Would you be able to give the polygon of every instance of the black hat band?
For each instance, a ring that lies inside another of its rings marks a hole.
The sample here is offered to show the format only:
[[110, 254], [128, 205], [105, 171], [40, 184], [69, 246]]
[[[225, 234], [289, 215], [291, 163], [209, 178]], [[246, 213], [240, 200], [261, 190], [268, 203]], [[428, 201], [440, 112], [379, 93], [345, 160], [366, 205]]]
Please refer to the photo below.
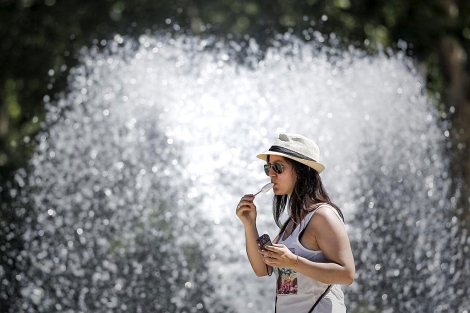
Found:
[[318, 163], [317, 161], [311, 158], [304, 156], [304, 155], [286, 148], [278, 146], [274, 146], [274, 145], [270, 147], [269, 151], [282, 153], [294, 157], [310, 161], [316, 162]]

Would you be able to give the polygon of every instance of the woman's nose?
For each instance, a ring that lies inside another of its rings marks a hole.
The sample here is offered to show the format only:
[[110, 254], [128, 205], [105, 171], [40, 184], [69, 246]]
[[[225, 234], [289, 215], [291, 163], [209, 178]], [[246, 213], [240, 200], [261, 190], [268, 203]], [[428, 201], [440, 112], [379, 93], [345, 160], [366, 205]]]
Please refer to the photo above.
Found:
[[269, 177], [275, 177], [273, 176], [277, 175], [271, 166], [269, 169]]

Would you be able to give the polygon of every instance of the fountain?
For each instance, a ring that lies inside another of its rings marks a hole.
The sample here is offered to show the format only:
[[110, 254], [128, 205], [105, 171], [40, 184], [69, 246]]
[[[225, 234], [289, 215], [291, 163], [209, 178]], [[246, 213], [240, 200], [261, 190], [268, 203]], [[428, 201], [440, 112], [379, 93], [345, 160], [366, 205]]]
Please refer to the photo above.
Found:
[[[39, 146], [31, 162], [30, 174], [24, 180], [23, 205], [30, 207], [30, 215], [23, 209], [28, 226], [23, 237], [27, 245], [17, 261], [24, 270], [18, 277], [23, 298], [16, 305], [17, 312], [273, 312], [274, 278], [256, 278], [246, 258], [242, 225], [235, 216], [235, 206], [242, 194], [255, 192], [268, 181], [255, 154], [268, 148], [279, 132], [300, 132], [318, 142], [326, 169], [322, 176], [331, 197], [344, 211], [357, 264], [357, 282], [344, 290], [350, 312], [393, 311], [445, 312], [450, 308], [467, 309], [470, 304], [461, 279], [469, 269], [456, 268], [447, 250], [457, 223], [451, 215], [450, 186], [443, 146], [447, 132], [438, 124], [439, 116], [424, 94], [424, 83], [409, 60], [400, 53], [367, 57], [357, 52], [322, 48], [320, 42], [304, 43], [287, 35], [261, 57], [257, 43], [251, 40], [246, 48], [236, 43], [187, 37], [141, 36], [138, 44], [120, 36], [82, 51], [79, 66], [70, 71], [69, 88], [56, 102], [45, 98], [49, 112]], [[257, 196], [259, 232], [276, 234], [270, 206], [272, 193]], [[236, 61], [241, 49], [248, 54], [242, 63]]]

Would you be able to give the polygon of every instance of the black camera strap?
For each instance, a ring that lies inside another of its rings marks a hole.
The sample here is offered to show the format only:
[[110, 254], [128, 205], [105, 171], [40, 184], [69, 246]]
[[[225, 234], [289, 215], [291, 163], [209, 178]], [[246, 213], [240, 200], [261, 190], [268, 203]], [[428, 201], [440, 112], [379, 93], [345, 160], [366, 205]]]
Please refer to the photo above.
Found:
[[[318, 304], [324, 297], [329, 291], [331, 289], [332, 285], [329, 285], [325, 291], [317, 300], [312, 307], [308, 312], [308, 313], [312, 313], [315, 308]], [[275, 312], [273, 313], [277, 313], [277, 296], [276, 294], [275, 307]]]
[[314, 304], [311, 309], [310, 309], [308, 313], [312, 313], [315, 308], [318, 304], [324, 297], [329, 291], [331, 289], [332, 285], [329, 285], [325, 291]]

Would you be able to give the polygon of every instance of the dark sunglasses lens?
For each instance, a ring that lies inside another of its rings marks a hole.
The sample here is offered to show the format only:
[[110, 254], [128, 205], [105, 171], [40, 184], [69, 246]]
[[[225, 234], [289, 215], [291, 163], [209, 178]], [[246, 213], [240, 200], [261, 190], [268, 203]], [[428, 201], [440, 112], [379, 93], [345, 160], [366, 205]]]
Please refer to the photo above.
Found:
[[282, 165], [279, 163], [275, 163], [271, 165], [273, 166], [272, 167], [275, 173], [277, 174], [281, 174], [283, 171]]
[[283, 172], [283, 168], [281, 164], [279, 163], [275, 163], [271, 164], [265, 164], [264, 166], [264, 170], [267, 176], [269, 176], [269, 171], [272, 166], [274, 172], [277, 174], [281, 174]]
[[265, 164], [264, 166], [264, 170], [267, 176], [269, 176], [269, 172], [270, 166], [269, 164]]

